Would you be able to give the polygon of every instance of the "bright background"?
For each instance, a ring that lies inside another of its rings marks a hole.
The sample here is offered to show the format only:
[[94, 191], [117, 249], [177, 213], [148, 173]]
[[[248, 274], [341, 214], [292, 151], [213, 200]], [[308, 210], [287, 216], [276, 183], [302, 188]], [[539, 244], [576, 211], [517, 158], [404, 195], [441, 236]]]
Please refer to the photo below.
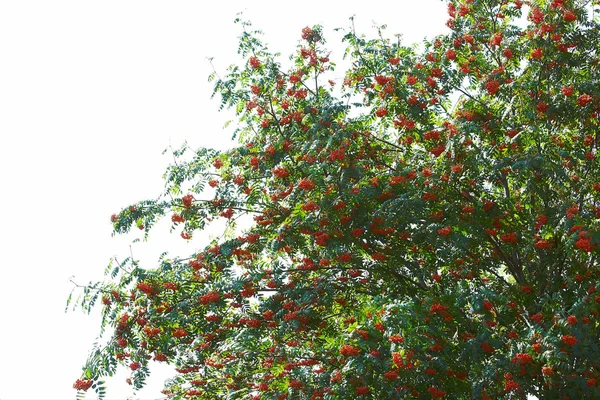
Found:
[[[402, 33], [407, 45], [445, 31], [446, 9], [440, 0], [397, 0], [393, 2], [304, 0], [300, 2], [264, 1], [154, 1], [8, 0], [0, 2], [0, 206], [3, 213], [0, 224], [0, 399], [74, 399], [73, 386], [99, 329], [98, 313], [88, 316], [78, 312], [64, 312], [66, 299], [72, 288], [70, 277], [80, 284], [99, 279], [111, 256], [127, 256], [131, 240], [141, 235], [111, 238], [110, 215], [139, 200], [156, 197], [163, 188], [162, 174], [171, 159], [161, 151], [171, 145], [176, 149], [186, 140], [194, 147], [201, 146], [227, 148], [232, 131], [221, 128], [230, 115], [217, 113], [218, 100], [209, 100], [213, 89], [206, 79], [212, 71], [206, 57], [214, 57], [214, 66], [222, 76], [228, 65], [238, 60], [236, 52], [240, 26], [232, 22], [239, 11], [265, 34], [264, 39], [274, 51], [280, 51], [285, 59], [295, 48], [305, 25], [323, 24], [334, 63], [342, 58], [341, 32], [332, 32], [335, 27], [349, 27], [349, 17], [355, 14], [357, 30], [371, 35], [373, 22], [388, 25], [388, 34]], [[170, 368], [159, 365], [145, 389], [135, 395], [124, 381], [128, 374], [124, 369], [108, 382], [107, 399], [157, 399]], [[162, 250], [173, 249], [190, 254], [200, 244], [197, 240], [186, 247], [182, 239], [165, 235], [163, 228], [150, 244], [133, 244], [133, 255], [150, 268]]]

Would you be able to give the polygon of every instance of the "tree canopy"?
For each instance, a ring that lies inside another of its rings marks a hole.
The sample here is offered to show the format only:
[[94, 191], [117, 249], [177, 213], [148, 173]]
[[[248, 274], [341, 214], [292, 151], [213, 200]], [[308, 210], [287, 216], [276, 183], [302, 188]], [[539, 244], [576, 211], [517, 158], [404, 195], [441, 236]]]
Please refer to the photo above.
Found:
[[231, 67], [225, 76], [212, 75], [222, 107], [235, 109], [238, 146], [226, 151], [183, 148], [173, 152], [176, 161], [165, 171], [165, 193], [122, 209], [111, 218], [116, 234], [138, 227], [146, 234], [162, 217], [172, 220], [172, 231], [186, 240], [221, 218], [228, 226], [219, 239], [185, 258], [162, 255], [153, 269], [144, 268], [134, 259], [110, 263], [106, 280], [85, 287], [76, 303], [88, 311], [101, 301], [103, 333], [107, 328], [106, 345], [94, 348], [74, 386], [80, 395], [91, 388], [101, 395], [105, 392], [103, 379], [122, 365], [131, 370], [130, 383], [137, 389], [145, 384], [151, 360], [173, 364], [174, 376], [166, 382], [163, 394], [172, 399], [524, 399], [528, 393], [547, 399], [591, 399], [600, 397], [600, 154], [600, 36], [597, 0], [447, 0], [449, 33], [424, 42], [422, 48], [408, 47], [380, 27], [378, 38], [365, 38], [351, 27], [342, 32], [350, 68], [338, 81], [320, 26], [306, 27], [287, 67], [262, 43], [260, 34], [242, 20], [239, 50], [246, 63]]

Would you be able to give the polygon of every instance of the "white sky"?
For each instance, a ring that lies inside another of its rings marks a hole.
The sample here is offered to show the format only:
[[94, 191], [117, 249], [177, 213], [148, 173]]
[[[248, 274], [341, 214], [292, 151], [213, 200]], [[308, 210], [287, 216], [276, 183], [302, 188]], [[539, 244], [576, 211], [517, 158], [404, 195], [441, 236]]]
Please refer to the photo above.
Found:
[[[176, 148], [186, 140], [192, 145], [227, 147], [231, 132], [221, 129], [228, 115], [217, 113], [217, 100], [210, 101], [212, 86], [206, 81], [211, 69], [205, 58], [212, 57], [220, 74], [235, 60], [239, 27], [232, 22], [239, 10], [265, 33], [264, 40], [285, 57], [294, 50], [304, 26], [323, 24], [334, 62], [342, 60], [341, 32], [333, 33], [332, 28], [348, 27], [348, 18], [355, 14], [358, 31], [369, 32], [373, 21], [388, 25], [389, 34], [402, 33], [408, 45], [443, 31], [447, 17], [445, 5], [439, 0], [398, 0], [391, 2], [305, 0], [300, 2], [226, 0], [213, 2], [191, 1], [51, 1], [9, 0], [0, 2], [0, 206], [3, 213], [0, 228], [0, 322], [0, 399], [64, 399], [76, 397], [72, 386], [98, 332], [99, 316], [74, 312], [64, 313], [65, 301], [71, 289], [70, 277], [81, 283], [99, 279], [111, 256], [128, 254], [131, 237], [111, 238], [110, 215], [126, 205], [158, 195], [163, 187], [162, 174], [170, 159], [160, 153], [171, 143]], [[155, 232], [159, 239], [150, 245], [135, 244], [132, 252], [150, 267], [161, 251], [183, 246], [181, 238], [168, 238]], [[108, 382], [107, 399], [124, 399], [134, 394], [124, 381], [128, 372], [124, 370]], [[157, 399], [169, 369], [162, 367], [150, 378], [148, 386], [134, 398]]]

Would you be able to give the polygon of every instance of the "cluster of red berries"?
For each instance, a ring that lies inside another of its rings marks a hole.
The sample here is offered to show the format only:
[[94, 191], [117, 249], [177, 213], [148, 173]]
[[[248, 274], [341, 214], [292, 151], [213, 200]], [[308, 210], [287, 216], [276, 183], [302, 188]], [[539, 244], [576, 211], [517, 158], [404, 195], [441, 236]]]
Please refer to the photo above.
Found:
[[518, 353], [510, 360], [515, 364], [523, 365], [528, 364], [532, 364], [533, 360], [532, 356], [526, 353]]
[[343, 355], [347, 357], [354, 356], [358, 355], [360, 353], [360, 349], [351, 345], [343, 345], [340, 349], [340, 353]]
[[200, 296], [199, 300], [201, 304], [208, 305], [208, 304], [217, 302], [220, 298], [220, 294], [214, 291], [211, 291], [206, 294], [201, 296]]
[[561, 338], [562, 342], [569, 346], [571, 346], [575, 345], [578, 341], [574, 336], [570, 335], [563, 335]]
[[77, 390], [86, 391], [92, 386], [93, 382], [92, 380], [87, 380], [77, 379], [75, 383], [73, 384], [73, 388]]
[[176, 338], [180, 338], [188, 336], [188, 332], [186, 330], [179, 328], [177, 329], [176, 329], [172, 332], [172, 336]]
[[315, 185], [310, 179], [304, 178], [303, 179], [302, 178], [298, 184], [298, 187], [304, 190], [308, 191], [314, 189]]

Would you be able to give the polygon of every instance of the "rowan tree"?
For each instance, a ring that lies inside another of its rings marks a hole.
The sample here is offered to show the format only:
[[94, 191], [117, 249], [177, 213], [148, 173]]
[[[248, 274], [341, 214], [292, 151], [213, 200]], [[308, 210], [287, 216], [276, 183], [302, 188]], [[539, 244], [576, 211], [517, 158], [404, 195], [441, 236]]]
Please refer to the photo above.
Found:
[[231, 67], [225, 77], [212, 76], [223, 107], [235, 109], [238, 146], [226, 151], [182, 148], [174, 152], [177, 161], [166, 170], [164, 194], [125, 208], [111, 217], [116, 234], [137, 226], [146, 233], [161, 217], [172, 220], [172, 230], [186, 240], [221, 218], [231, 227], [245, 219], [242, 231], [229, 228], [221, 238], [185, 258], [162, 256], [153, 269], [144, 269], [133, 258], [109, 267], [107, 280], [86, 287], [78, 303], [87, 311], [101, 298], [102, 330], [109, 329], [105, 346], [93, 350], [74, 388], [104, 393], [103, 376], [112, 375], [120, 364], [130, 369], [132, 386], [139, 389], [148, 377], [150, 360], [171, 363], [176, 370], [162, 393], [173, 399], [524, 399], [528, 393], [544, 399], [600, 399], [600, 260], [600, 83], [598, 2], [579, 0], [464, 0], [447, 2], [450, 32], [423, 43], [422, 50], [403, 45], [398, 38], [388, 39], [382, 27], [374, 40], [357, 34], [352, 27], [343, 32], [350, 68], [338, 82], [320, 26], [304, 28], [290, 68], [284, 68], [245, 21], [238, 50], [247, 63]]

